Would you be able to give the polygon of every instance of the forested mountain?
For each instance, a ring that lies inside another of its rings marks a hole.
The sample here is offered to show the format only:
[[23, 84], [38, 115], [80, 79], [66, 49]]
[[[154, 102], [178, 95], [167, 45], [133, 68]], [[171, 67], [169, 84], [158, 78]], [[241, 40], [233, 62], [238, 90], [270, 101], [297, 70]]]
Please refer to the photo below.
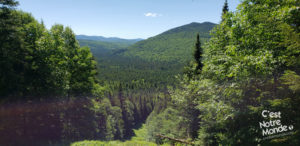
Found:
[[172, 29], [150, 38], [146, 40], [141, 41], [129, 47], [127, 51], [123, 52], [125, 56], [131, 56], [138, 57], [145, 60], [152, 61], [156, 61], [173, 62], [182, 64], [187, 62], [191, 60], [192, 56], [192, 50], [194, 46], [196, 36], [199, 32], [202, 43], [206, 42], [210, 37], [209, 32], [216, 24], [208, 22], [200, 23], [194, 23], [189, 24]]
[[85, 40], [79, 39], [78, 41], [81, 47], [82, 46], [88, 46], [91, 50], [93, 54], [96, 58], [97, 59], [102, 59], [104, 57], [109, 56], [115, 53], [115, 52], [122, 51], [128, 48], [128, 47], [133, 44], [126, 42], [107, 42], [95, 40]]
[[0, 0], [0, 129], [0, 145], [132, 145], [203, 145], [207, 146], [224, 145], [238, 146], [243, 145], [281, 146], [300, 145], [300, 14], [298, 1], [242, 0], [236, 11], [229, 11], [227, 0], [224, 5], [220, 24], [216, 25], [212, 23], [193, 23], [172, 29], [146, 40], [129, 42], [118, 38], [110, 38], [78, 36], [81, 40], [77, 40], [71, 28], [57, 24], [48, 29], [30, 14], [16, 9], [18, 3], [14, 0]]
[[115, 42], [124, 43], [133, 44], [139, 41], [144, 40], [142, 39], [124, 39], [116, 37], [110, 37], [96, 36], [80, 35], [76, 35], [76, 39], [81, 40], [93, 40], [97, 41], [110, 42]]
[[165, 85], [174, 81], [174, 75], [180, 74], [181, 70], [182, 64], [172, 64], [168, 62], [152, 61], [148, 61], [137, 57], [123, 56], [121, 53], [125, 51], [127, 45], [116, 43], [111, 43], [98, 41], [84, 40], [79, 40], [80, 46], [88, 46], [90, 47], [95, 59], [98, 63], [98, 77], [101, 82], [118, 82], [126, 84], [130, 84], [133, 82], [140, 81], [144, 82], [148, 84], [147, 86], [156, 86], [161, 85], [159, 86]]
[[127, 42], [122, 43], [124, 42], [109, 42], [93, 40], [88, 40], [78, 39], [79, 42], [81, 46], [88, 46], [92, 49], [96, 51], [99, 50], [110, 50], [125, 49], [131, 45], [133, 45]]
[[88, 37], [84, 38], [92, 40], [82, 40], [82, 36], [78, 36], [80, 45], [83, 46], [89, 46], [95, 58], [98, 62], [99, 67], [99, 79], [107, 81], [117, 81], [129, 84], [133, 81], [139, 80], [143, 80], [148, 84], [155, 86], [173, 84], [175, 79], [174, 76], [181, 73], [185, 64], [192, 59], [192, 51], [197, 33], [199, 33], [202, 42], [206, 42], [210, 38], [209, 31], [216, 25], [207, 21], [203, 23], [193, 23], [171, 29], [157, 36], [155, 36], [146, 40], [140, 41], [132, 45], [122, 42], [105, 42], [96, 40], [92, 37]]
[[137, 42], [143, 40], [141, 39], [123, 39], [115, 37], [109, 38], [104, 37], [100, 36], [94, 36], [80, 35], [76, 35], [76, 38], [79, 42], [81, 46], [86, 46], [90, 47], [95, 57], [96, 55], [98, 59], [99, 58], [108, 54], [110, 54], [113, 52], [110, 50], [114, 50], [115, 51], [121, 49], [126, 49], [133, 44]]

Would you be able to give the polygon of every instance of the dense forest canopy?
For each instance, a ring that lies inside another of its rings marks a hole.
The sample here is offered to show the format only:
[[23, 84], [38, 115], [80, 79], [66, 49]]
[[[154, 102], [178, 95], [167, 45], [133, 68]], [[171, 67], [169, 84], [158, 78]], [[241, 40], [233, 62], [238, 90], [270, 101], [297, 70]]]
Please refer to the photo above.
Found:
[[[264, 0], [260, 1], [252, 0], [243, 0], [235, 12], [228, 11], [225, 4], [221, 23], [212, 30], [212, 37], [204, 48], [204, 53], [201, 60], [204, 65], [200, 74], [190, 75], [190, 73], [181, 77], [181, 86], [170, 90], [171, 96], [174, 104], [162, 112], [152, 113], [147, 120], [146, 125], [149, 128], [152, 135], [151, 139], [156, 139], [155, 134], [160, 133], [172, 137], [192, 139], [196, 144], [205, 145], [299, 145], [299, 105], [299, 57], [299, 15], [299, 2], [294, 0], [282, 1], [272, 1]], [[280, 117], [279, 120], [283, 125], [291, 125], [291, 132], [285, 136], [275, 132], [271, 133], [276, 138], [269, 138], [265, 136], [269, 129], [265, 126], [260, 127], [260, 122], [279, 119], [269, 118], [265, 119], [260, 115], [264, 110], [281, 112], [284, 116]], [[174, 122], [173, 116], [181, 120]], [[197, 66], [193, 65], [190, 70], [195, 70]]]
[[160, 87], [164, 88], [168, 85], [175, 85], [177, 81], [175, 76], [184, 72], [184, 66], [188, 64], [192, 59], [192, 51], [197, 33], [201, 35], [200, 39], [202, 43], [207, 42], [210, 37], [209, 32], [215, 25], [215, 23], [205, 22], [203, 23], [192, 23], [168, 30], [158, 35], [145, 40], [141, 40], [135, 44], [131, 44], [132, 40], [115, 40], [112, 42], [111, 38], [106, 38], [106, 41], [103, 37], [85, 36], [77, 36], [78, 39], [81, 46], [89, 46], [98, 63], [98, 78], [102, 81], [110, 81], [130, 84], [133, 82], [144, 80], [148, 85], [147, 87]]
[[96, 87], [95, 78], [96, 70], [95, 66], [96, 64], [89, 49], [85, 47], [80, 48], [78, 42], [75, 38], [75, 35], [69, 27], [65, 27], [61, 25], [54, 25], [49, 31], [45, 28], [44, 24], [37, 21], [29, 14], [21, 11], [14, 10], [13, 7], [18, 3], [13, 1], [1, 1], [1, 26], [0, 28], [1, 38], [0, 42], [1, 46], [1, 67], [0, 96], [20, 96], [43, 95], [49, 95], [50, 92], [53, 96], [59, 95], [91, 93]]
[[300, 21], [299, 0], [243, 0], [234, 12], [230, 11], [226, 0], [222, 11], [221, 22], [217, 25], [208, 22], [202, 23], [193, 23], [172, 29], [147, 40], [126, 40], [115, 38], [106, 39], [101, 37], [76, 36], [70, 27], [56, 24], [48, 30], [43, 23], [36, 20], [28, 13], [15, 9], [18, 4], [15, 0], [0, 0], [0, 138], [0, 145], [147, 145], [294, 145], [299, 145], [300, 115]]

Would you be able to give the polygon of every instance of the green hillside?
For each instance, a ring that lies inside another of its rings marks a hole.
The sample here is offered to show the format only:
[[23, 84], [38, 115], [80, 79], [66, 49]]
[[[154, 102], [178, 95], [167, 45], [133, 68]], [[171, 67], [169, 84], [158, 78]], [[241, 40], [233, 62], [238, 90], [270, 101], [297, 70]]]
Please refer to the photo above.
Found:
[[138, 42], [134, 45], [130, 46], [128, 50], [124, 52], [124, 56], [132, 56], [139, 57], [146, 60], [151, 61], [160, 61], [177, 62], [184, 63], [192, 58], [192, 49], [194, 48], [194, 44], [196, 39], [196, 34], [199, 33], [202, 42], [206, 42], [210, 37], [209, 32], [216, 24], [208, 22], [200, 23], [194, 23], [189, 24], [172, 29], [165, 32], [161, 34], [143, 41]]
[[92, 49], [101, 49], [101, 50], [105, 49], [110, 50], [119, 49], [123, 49], [128, 47], [133, 44], [130, 42], [109, 42], [94, 40], [88, 40], [78, 39], [79, 43], [83, 46], [88, 46]]
[[209, 31], [216, 25], [209, 22], [204, 23], [193, 23], [171, 29], [159, 35], [146, 40], [137, 42], [136, 44], [130, 45], [131, 39], [126, 42], [108, 42], [97, 40], [93, 37], [90, 38], [92, 40], [84, 40], [89, 38], [87, 35], [84, 39], [79, 39], [80, 46], [89, 46], [94, 56], [98, 63], [98, 76], [101, 81], [115, 81], [125, 83], [130, 83], [134, 80], [144, 80], [147, 84], [151, 84], [153, 86], [170, 84], [174, 83], [174, 76], [181, 73], [184, 65], [188, 60], [192, 58], [192, 50], [194, 46], [197, 33], [201, 34], [201, 39], [203, 43], [210, 38]]
[[149, 84], [153, 86], [157, 86], [158, 84], [162, 85], [166, 85], [168, 83], [172, 82], [174, 76], [180, 72], [181, 65], [175, 64], [175, 63], [156, 61], [152, 61], [142, 60], [141, 58], [129, 56], [122, 56], [120, 52], [125, 51], [128, 45], [120, 43], [105, 42], [101, 41], [89, 40], [79, 40], [81, 47], [86, 46], [90, 47], [94, 57], [97, 62], [98, 68], [98, 77], [101, 81], [120, 82], [128, 84], [134, 81], [141, 80], [145, 80]]
[[131, 45], [132, 45], [132, 42], [128, 41], [129, 42], [108, 42], [97, 40], [90, 40], [78, 39], [80, 46], [88, 46], [91, 50], [91, 51], [95, 57], [96, 60], [103, 59], [118, 51], [126, 49]]

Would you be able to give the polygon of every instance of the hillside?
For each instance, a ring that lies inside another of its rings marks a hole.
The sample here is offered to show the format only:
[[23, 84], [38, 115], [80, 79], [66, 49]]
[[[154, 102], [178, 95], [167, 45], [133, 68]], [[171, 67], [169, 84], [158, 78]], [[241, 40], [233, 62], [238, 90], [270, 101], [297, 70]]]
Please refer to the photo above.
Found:
[[83, 46], [89, 46], [94, 56], [98, 63], [98, 76], [100, 80], [119, 81], [117, 82], [129, 83], [133, 80], [145, 80], [147, 83], [159, 85], [165, 85], [174, 83], [174, 76], [181, 73], [186, 62], [192, 58], [192, 51], [194, 47], [196, 33], [201, 34], [201, 41], [204, 42], [210, 38], [209, 31], [216, 25], [207, 21], [203, 23], [192, 23], [171, 29], [158, 35], [145, 40], [140, 41], [132, 45], [130, 45], [131, 40], [116, 42], [109, 42], [101, 41], [99, 40], [105, 37], [82, 36], [78, 36], [80, 45]]
[[144, 40], [142, 39], [126, 39], [115, 37], [110, 37], [96, 36], [80, 35], [76, 35], [76, 39], [81, 40], [92, 40], [96, 41], [111, 42], [124, 43], [133, 44], [139, 41]]
[[196, 38], [196, 34], [199, 32], [202, 43], [206, 42], [210, 37], [209, 32], [216, 24], [208, 22], [200, 23], [196, 23], [194, 22], [189, 24], [185, 25], [169, 30], [158, 35], [142, 41], [138, 42], [134, 45], [130, 46], [128, 50], [124, 52], [124, 56], [130, 56], [139, 57], [146, 60], [151, 61], [177, 62], [184, 63], [189, 60], [192, 56], [192, 50], [194, 47], [195, 40]]
[[[105, 58], [105, 60], [107, 56], [111, 56], [114, 52], [126, 49], [131, 45], [132, 45], [131, 42], [108, 42], [96, 40], [90, 40], [78, 39], [80, 46], [88, 46], [91, 50], [92, 53], [96, 60], [103, 59]], [[109, 57], [108, 60], [110, 60]]]
[[[58, 2], [34, 2], [10, 0], [0, 0], [0, 146], [94, 146], [98, 145], [105, 146], [216, 146], [220, 145], [239, 146], [300, 146], [300, 21], [299, 1], [293, 0], [282, 1], [268, 0], [241, 0], [236, 10], [229, 10], [232, 6], [226, 0], [222, 9], [218, 7], [223, 1], [213, 2], [208, 5], [203, 1], [198, 3], [185, 1], [180, 3], [175, 1], [151, 3], [145, 2], [113, 1], [100, 2], [93, 1], [77, 3], [59, 2], [59, 9], [52, 13]], [[220, 20], [218, 25], [211, 23], [192, 23], [171, 29], [146, 40], [130, 40], [97, 36], [76, 36], [72, 29], [56, 22], [52, 27], [48, 22], [67, 19], [68, 25], [75, 26], [76, 30], [85, 33], [105, 30], [110, 34], [146, 35], [157, 30], [158, 27], [167, 25], [174, 20], [171, 14], [176, 14], [176, 21], [180, 23], [185, 22], [185, 18], [203, 20], [207, 18], [208, 11], [198, 6], [205, 6], [222, 16], [210, 15], [210, 19]], [[155, 10], [148, 12], [143, 10], [158, 6]], [[45, 21], [33, 18], [37, 15]], [[25, 4], [23, 8], [16, 7], [20, 4]]]
[[[129, 45], [123, 44], [110, 42], [106, 42], [90, 40], [78, 40], [81, 46], [89, 46], [94, 57], [97, 62], [98, 68], [98, 78], [102, 81], [115, 81], [125, 83], [130, 83], [134, 80], [144, 80], [148, 83], [155, 85], [160, 84], [164, 84], [169, 83], [172, 79], [174, 75], [179, 73], [178, 68], [181, 67], [175, 64], [171, 65], [170, 63], [165, 62], [151, 61], [143, 60], [137, 57], [127, 56], [123, 56], [118, 52], [123, 52]], [[174, 66], [170, 69], [169, 66]]]
[[103, 49], [101, 50], [105, 49], [109, 50], [124, 49], [130, 46], [132, 44], [129, 42], [109, 42], [94, 40], [90, 40], [78, 39], [79, 43], [83, 46], [88, 46], [92, 49]]

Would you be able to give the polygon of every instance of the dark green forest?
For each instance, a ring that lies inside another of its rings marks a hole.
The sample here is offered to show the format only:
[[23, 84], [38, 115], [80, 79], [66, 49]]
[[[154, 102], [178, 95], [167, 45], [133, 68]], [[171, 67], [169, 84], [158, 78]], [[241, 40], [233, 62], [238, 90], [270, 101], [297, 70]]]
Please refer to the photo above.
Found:
[[108, 38], [92, 36], [76, 35], [71, 28], [58, 24], [47, 29], [42, 21], [37, 21], [31, 14], [16, 9], [19, 3], [14, 0], [0, 0], [0, 145], [129, 145], [200, 145], [208, 146], [223, 145], [250, 146], [257, 145], [268, 146], [285, 145], [289, 146], [300, 145], [300, 21], [299, 0], [242, 0], [236, 10], [230, 11], [226, 0], [223, 9], [220, 24], [214, 24], [209, 22], [199, 23], [192, 23], [172, 29], [145, 40], [139, 39], [129, 40], [117, 38]]
[[133, 40], [114, 40], [113, 43], [110, 39], [106, 40], [102, 38], [101, 40], [94, 37], [85, 37], [79, 36], [77, 37], [81, 46], [89, 46], [94, 56], [98, 63], [98, 78], [102, 81], [107, 81], [120, 82], [129, 84], [133, 81], [135, 82], [141, 80], [150, 84], [148, 86], [161, 87], [165, 87], [168, 85], [174, 85], [177, 81], [175, 78], [176, 75], [181, 74], [185, 71], [184, 66], [189, 65], [192, 58], [192, 52], [195, 41], [195, 36], [199, 33], [201, 37], [201, 42], [203, 43], [207, 42], [210, 37], [209, 32], [216, 24], [205, 22], [203, 23], [193, 23], [175, 28], [162, 33], [146, 40], [141, 40], [136, 43], [132, 43]]

